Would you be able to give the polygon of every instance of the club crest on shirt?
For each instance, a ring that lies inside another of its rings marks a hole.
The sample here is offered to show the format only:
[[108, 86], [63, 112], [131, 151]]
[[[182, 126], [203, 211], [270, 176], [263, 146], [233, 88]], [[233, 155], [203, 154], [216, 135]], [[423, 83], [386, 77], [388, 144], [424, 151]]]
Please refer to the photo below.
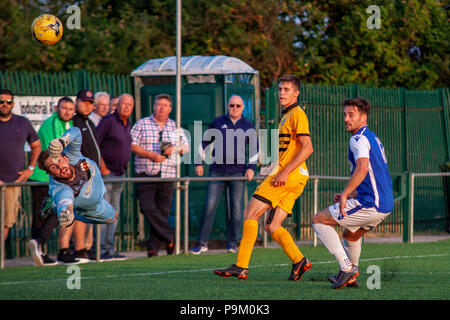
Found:
[[88, 171], [89, 169], [89, 167], [86, 161], [82, 161], [80, 164], [80, 168], [84, 171]]

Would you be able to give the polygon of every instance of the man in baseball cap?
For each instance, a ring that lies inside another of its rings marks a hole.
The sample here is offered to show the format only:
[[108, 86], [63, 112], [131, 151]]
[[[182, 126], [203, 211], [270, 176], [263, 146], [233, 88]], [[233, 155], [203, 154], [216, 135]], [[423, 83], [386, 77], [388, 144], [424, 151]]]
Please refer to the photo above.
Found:
[[94, 96], [93, 92], [89, 89], [83, 89], [79, 91], [77, 95], [77, 99], [81, 101], [88, 101], [94, 103]]

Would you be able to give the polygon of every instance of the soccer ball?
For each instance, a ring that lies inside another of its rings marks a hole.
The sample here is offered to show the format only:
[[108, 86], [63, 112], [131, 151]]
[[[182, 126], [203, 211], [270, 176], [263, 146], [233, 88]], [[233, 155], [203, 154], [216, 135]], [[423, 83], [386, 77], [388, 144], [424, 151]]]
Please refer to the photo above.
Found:
[[53, 45], [57, 43], [62, 37], [63, 33], [63, 26], [60, 20], [56, 16], [49, 14], [42, 14], [33, 21], [31, 28], [32, 35], [34, 39], [38, 42], [42, 44], [49, 45]]

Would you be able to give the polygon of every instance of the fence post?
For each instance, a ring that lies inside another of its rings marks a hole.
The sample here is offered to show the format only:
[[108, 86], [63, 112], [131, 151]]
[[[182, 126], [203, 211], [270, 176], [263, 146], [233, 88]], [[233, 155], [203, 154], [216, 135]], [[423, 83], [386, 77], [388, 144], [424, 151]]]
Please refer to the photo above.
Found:
[[176, 185], [175, 192], [176, 201], [175, 202], [175, 253], [177, 256], [180, 252], [180, 236], [181, 232], [180, 227], [181, 229], [180, 216], [180, 206], [179, 208], [180, 200], [180, 181], [176, 181], [175, 184]]
[[5, 244], [4, 246], [5, 241], [4, 236], [5, 236], [4, 231], [4, 226], [5, 206], [5, 189], [6, 191], [5, 185], [1, 186], [1, 209], [0, 207], [1, 212], [0, 217], [1, 215], [1, 221], [0, 240], [1, 244], [0, 245], [0, 269], [4, 269], [5, 251]]
[[408, 202], [408, 209], [405, 215], [406, 219], [404, 219], [403, 242], [413, 243], [414, 223], [414, 182], [415, 176], [413, 172], [409, 172], [409, 180], [408, 195], [409, 193]]
[[101, 258], [101, 226], [100, 224], [96, 224], [92, 226], [94, 228], [95, 226], [96, 240], [96, 261], [99, 262]]
[[184, 184], [184, 252], [186, 255], [189, 251], [189, 180], [186, 180]]
[[264, 226], [265, 221], [267, 221], [267, 211], [265, 211], [263, 215], [262, 227], [263, 237], [263, 248], [267, 248], [267, 233]]
[[[320, 179], [316, 178], [314, 180], [314, 210], [313, 215], [316, 214], [317, 214], [318, 208], [318, 186], [319, 180]], [[317, 247], [317, 235], [313, 228], [313, 246], [316, 247]]]

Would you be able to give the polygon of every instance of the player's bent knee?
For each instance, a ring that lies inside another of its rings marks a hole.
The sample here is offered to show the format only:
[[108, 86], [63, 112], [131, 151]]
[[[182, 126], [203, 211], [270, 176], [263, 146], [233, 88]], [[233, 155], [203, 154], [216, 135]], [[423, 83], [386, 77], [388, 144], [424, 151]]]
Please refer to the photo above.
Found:
[[312, 218], [312, 224], [319, 224], [332, 225], [336, 225], [336, 223], [330, 212], [328, 208], [327, 208], [314, 215]]
[[266, 232], [268, 232], [271, 236], [275, 231], [276, 230], [282, 225], [272, 223], [270, 224], [265, 224], [265, 228]]
[[320, 219], [316, 216], [318, 215], [314, 215], [312, 218], [312, 224], [315, 224], [320, 223]]
[[319, 213], [313, 216], [312, 219], [312, 224], [314, 224], [323, 223], [324, 219], [323, 218], [323, 214], [320, 214], [323, 212], [319, 212]]
[[367, 232], [366, 230], [362, 229], [360, 229], [353, 233], [347, 229], [344, 229], [342, 236], [342, 237], [348, 241], [355, 242], [357, 241], [361, 238], [363, 234]]

